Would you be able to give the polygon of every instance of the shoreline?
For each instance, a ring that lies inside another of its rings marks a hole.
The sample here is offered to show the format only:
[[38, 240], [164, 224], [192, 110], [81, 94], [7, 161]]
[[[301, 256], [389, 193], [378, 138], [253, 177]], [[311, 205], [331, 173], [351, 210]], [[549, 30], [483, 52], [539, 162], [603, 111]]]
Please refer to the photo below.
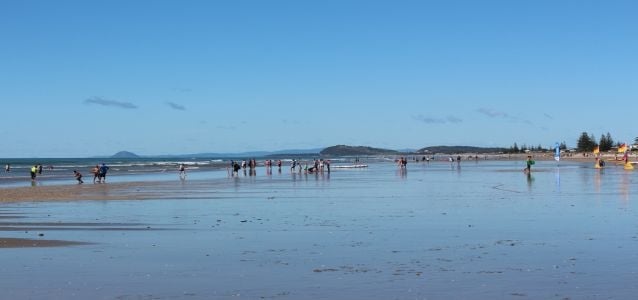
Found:
[[[26, 202], [67, 201], [95, 200], [99, 201], [112, 200], [135, 200], [181, 198], [193, 198], [194, 192], [200, 192], [211, 188], [211, 184], [219, 184], [221, 179], [226, 179], [230, 177], [224, 177], [201, 179], [201, 178], [182, 181], [176, 179], [158, 178], [146, 180], [141, 180], [143, 174], [131, 176], [138, 177], [128, 181], [120, 181], [105, 183], [91, 183], [77, 184], [75, 180], [71, 178], [67, 180], [57, 179], [53, 185], [18, 186], [0, 186], [0, 203]], [[479, 157], [477, 162], [496, 161], [525, 161], [528, 154], [499, 155]], [[561, 162], [584, 163], [595, 163], [594, 156], [583, 157], [579, 155], [575, 157], [561, 157]], [[548, 153], [542, 154], [532, 154], [533, 159], [539, 161], [554, 161], [553, 155]], [[471, 154], [461, 155], [462, 159], [461, 163], [475, 162], [468, 158]], [[430, 163], [443, 163], [448, 164], [447, 157], [444, 161], [440, 156]], [[607, 162], [613, 162], [613, 156], [602, 156]], [[412, 161], [411, 165], [424, 163], [421, 161], [416, 162]], [[259, 165], [258, 170], [264, 167]], [[415, 156], [416, 160], [421, 156]], [[393, 164], [391, 161], [386, 164]]]

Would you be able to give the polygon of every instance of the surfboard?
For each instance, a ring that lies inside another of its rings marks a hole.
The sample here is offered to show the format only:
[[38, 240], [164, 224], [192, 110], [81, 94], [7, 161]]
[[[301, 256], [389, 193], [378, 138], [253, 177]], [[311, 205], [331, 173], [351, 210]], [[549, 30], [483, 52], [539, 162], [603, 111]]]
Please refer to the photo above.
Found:
[[331, 166], [331, 168], [337, 169], [344, 168], [342, 169], [359, 168], [366, 168], [369, 166], [367, 165], [340, 165], [336, 166]]

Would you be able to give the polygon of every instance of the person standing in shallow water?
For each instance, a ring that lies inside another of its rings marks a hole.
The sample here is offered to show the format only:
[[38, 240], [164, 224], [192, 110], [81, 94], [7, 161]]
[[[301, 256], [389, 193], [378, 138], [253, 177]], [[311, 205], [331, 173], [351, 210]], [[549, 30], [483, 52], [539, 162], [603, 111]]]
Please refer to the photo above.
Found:
[[91, 169], [91, 173], [94, 175], [93, 182], [94, 183], [96, 183], [96, 179], [97, 179], [99, 183], [99, 165], [95, 165], [95, 167]]
[[30, 172], [31, 180], [34, 181], [36, 180], [36, 176], [38, 168], [37, 169], [37, 165], [35, 165], [31, 167]]
[[186, 176], [185, 166], [182, 162], [179, 166], [179, 174], [180, 178], [185, 178]]
[[110, 168], [103, 163], [102, 164], [99, 168], [99, 171], [98, 182], [105, 183], [106, 181], [106, 175], [109, 169]]
[[74, 176], [78, 182], [78, 184], [82, 184], [83, 182], [82, 178], [82, 174], [76, 170], [72, 171], [74, 172]]
[[531, 166], [535, 164], [536, 163], [532, 160], [532, 156], [530, 155], [528, 155], [526, 163], [526, 167], [525, 172], [529, 174], [530, 172], [531, 174]]

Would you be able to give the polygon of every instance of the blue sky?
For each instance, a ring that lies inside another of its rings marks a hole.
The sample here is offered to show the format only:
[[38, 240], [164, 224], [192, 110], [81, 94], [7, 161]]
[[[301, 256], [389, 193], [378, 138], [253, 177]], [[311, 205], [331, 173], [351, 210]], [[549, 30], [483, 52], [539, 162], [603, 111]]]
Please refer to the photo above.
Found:
[[469, 1], [0, 1], [0, 101], [2, 116], [0, 157], [63, 157], [108, 155], [124, 149], [145, 155], [316, 148], [339, 144], [360, 145], [398, 149], [440, 145], [509, 146], [514, 143], [549, 146], [562, 140], [572, 147], [583, 130], [598, 136], [610, 132], [615, 140], [632, 141], [638, 135], [634, 120], [638, 90], [638, 1]]

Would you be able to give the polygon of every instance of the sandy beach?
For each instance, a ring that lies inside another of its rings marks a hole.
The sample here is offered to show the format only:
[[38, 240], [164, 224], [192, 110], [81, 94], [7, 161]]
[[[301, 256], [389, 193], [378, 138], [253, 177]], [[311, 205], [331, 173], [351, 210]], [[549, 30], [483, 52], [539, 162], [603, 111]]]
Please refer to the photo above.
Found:
[[187, 179], [116, 182], [103, 184], [37, 186], [0, 189], [0, 247], [5, 261], [0, 267], [0, 281], [7, 299], [231, 299], [568, 299], [631, 298], [636, 293], [638, 236], [634, 173], [613, 167], [595, 171], [589, 163], [538, 161], [530, 177], [522, 173], [523, 161], [463, 161], [460, 166], [443, 162], [409, 163], [407, 171], [399, 171], [393, 163], [372, 163], [367, 169], [333, 171], [329, 174], [267, 173], [259, 168], [257, 176], [221, 177], [216, 173], [193, 174]]

